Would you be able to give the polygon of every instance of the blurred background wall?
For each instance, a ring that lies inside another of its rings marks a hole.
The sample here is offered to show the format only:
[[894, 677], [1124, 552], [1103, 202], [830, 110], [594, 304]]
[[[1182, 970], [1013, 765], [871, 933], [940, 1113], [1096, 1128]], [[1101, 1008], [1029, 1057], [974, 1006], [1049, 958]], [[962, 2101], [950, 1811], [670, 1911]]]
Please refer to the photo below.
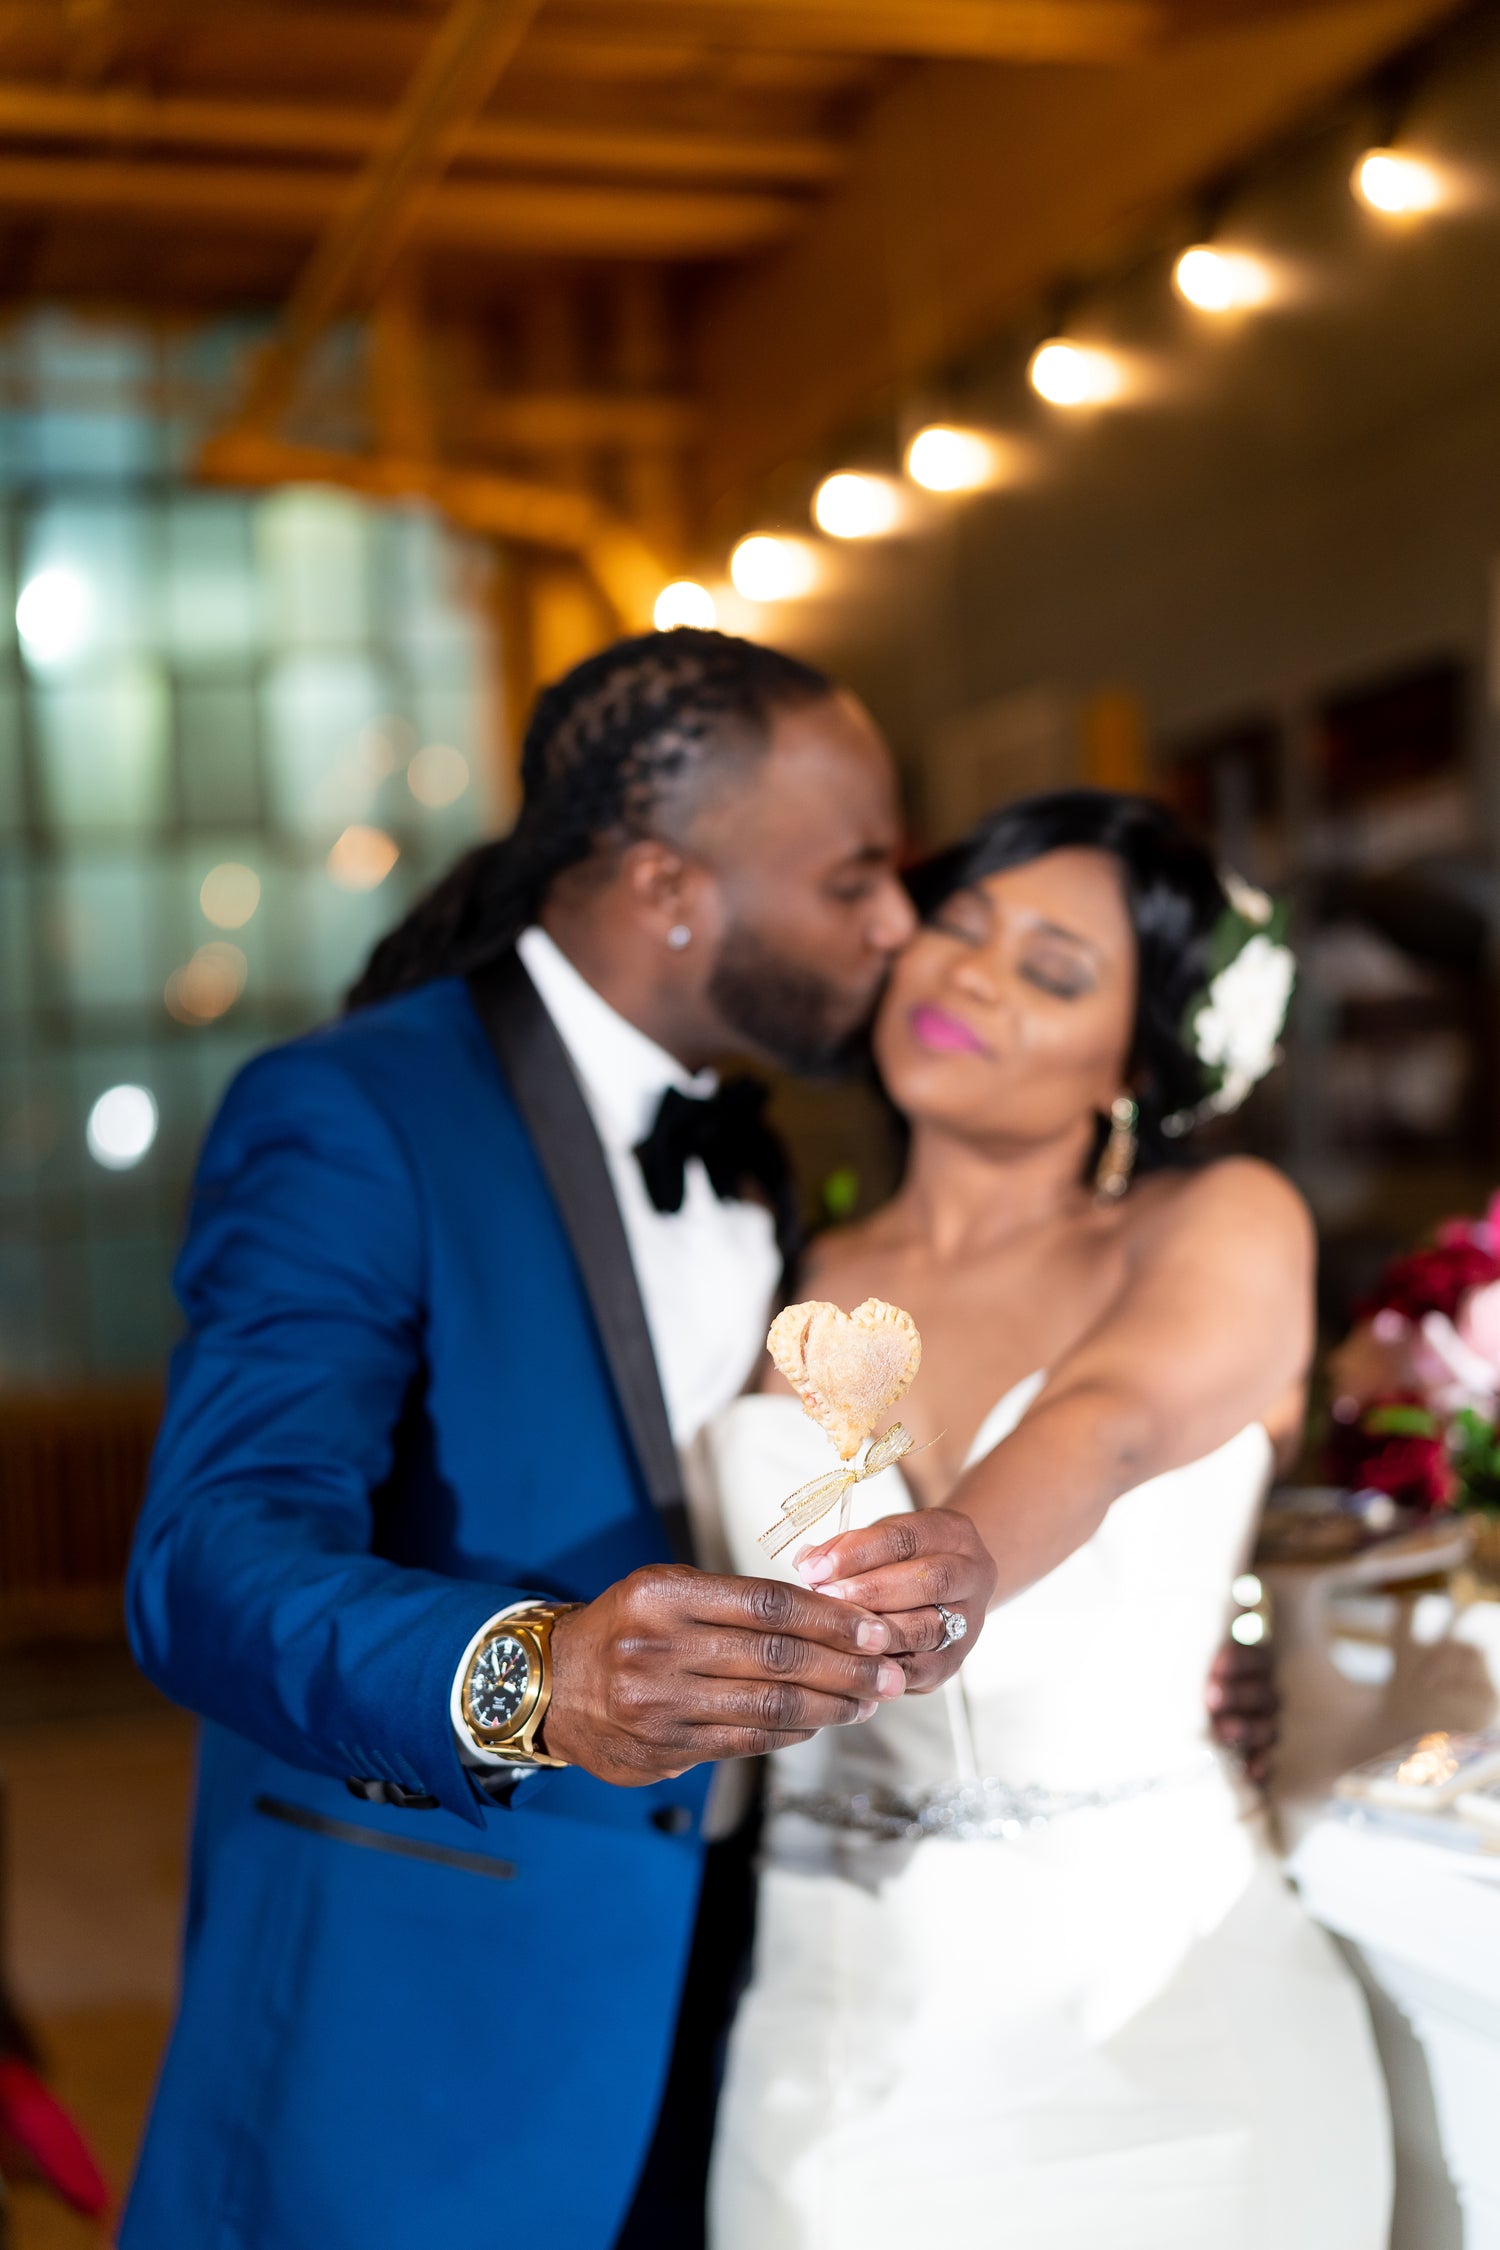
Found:
[[[190, 1731], [133, 1682], [119, 1642], [119, 1582], [174, 1322], [167, 1276], [197, 1139], [228, 1076], [248, 1054], [327, 1015], [373, 939], [462, 845], [511, 817], [520, 726], [536, 686], [621, 630], [711, 620], [812, 654], [864, 693], [897, 750], [918, 846], [1016, 790], [1083, 778], [1168, 794], [1245, 874], [1291, 892], [1305, 971], [1287, 1061], [1234, 1131], [1289, 1167], [1314, 1201], [1334, 1325], [1387, 1251], [1447, 1210], [1481, 1206], [1496, 1171], [1496, 564], [1500, 527], [1500, 14], [1452, 0], [310, 0], [6, 0], [0, 31], [0, 1754], [12, 1821], [9, 1968], [121, 2177], [168, 2008]], [[784, 1087], [777, 1094], [816, 1205], [844, 1209], [878, 1192], [891, 1162], [876, 1116], [848, 1091]], [[23, 2245], [85, 2240], [32, 2200]]]

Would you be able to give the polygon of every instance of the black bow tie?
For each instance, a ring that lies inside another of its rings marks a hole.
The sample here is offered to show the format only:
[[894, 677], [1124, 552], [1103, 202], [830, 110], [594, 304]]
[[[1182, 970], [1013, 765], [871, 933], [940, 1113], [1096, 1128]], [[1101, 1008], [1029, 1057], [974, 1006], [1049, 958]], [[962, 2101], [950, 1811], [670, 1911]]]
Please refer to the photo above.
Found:
[[751, 1078], [743, 1077], [724, 1082], [710, 1097], [690, 1097], [671, 1087], [664, 1093], [651, 1132], [634, 1148], [650, 1199], [660, 1213], [676, 1213], [682, 1208], [686, 1163], [693, 1155], [701, 1159], [720, 1199], [741, 1197], [748, 1182], [762, 1187], [774, 1212], [781, 1214], [788, 1188], [788, 1170], [781, 1144], [762, 1117], [769, 1090]]

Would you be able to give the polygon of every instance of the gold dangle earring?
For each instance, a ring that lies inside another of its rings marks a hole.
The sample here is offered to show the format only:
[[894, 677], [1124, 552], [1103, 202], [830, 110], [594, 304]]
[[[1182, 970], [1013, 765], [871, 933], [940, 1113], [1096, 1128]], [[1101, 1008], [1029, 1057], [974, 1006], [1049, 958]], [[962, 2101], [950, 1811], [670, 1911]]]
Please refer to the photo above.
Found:
[[1116, 1202], [1124, 1196], [1129, 1186], [1137, 1155], [1138, 1104], [1129, 1094], [1121, 1094], [1114, 1099], [1109, 1112], [1110, 1130], [1095, 1176], [1095, 1189], [1098, 1199], [1105, 1202]]

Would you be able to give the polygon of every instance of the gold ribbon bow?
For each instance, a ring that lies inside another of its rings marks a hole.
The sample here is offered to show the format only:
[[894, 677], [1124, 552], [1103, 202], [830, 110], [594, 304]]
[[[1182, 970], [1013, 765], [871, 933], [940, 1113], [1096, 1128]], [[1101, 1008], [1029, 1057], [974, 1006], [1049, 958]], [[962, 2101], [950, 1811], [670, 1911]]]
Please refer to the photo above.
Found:
[[915, 1441], [902, 1423], [898, 1422], [870, 1442], [860, 1460], [824, 1474], [803, 1485], [781, 1502], [781, 1520], [759, 1536], [771, 1559], [779, 1555], [793, 1539], [816, 1524], [835, 1504], [843, 1502], [838, 1532], [847, 1529], [850, 1496], [854, 1485], [892, 1466], [915, 1450]]

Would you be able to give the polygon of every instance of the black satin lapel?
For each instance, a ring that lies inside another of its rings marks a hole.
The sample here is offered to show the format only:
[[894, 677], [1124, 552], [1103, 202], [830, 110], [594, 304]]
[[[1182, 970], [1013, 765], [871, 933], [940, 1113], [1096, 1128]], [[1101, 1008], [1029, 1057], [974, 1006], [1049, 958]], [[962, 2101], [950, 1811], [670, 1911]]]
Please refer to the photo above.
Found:
[[630, 1251], [604, 1154], [572, 1065], [542, 1001], [518, 957], [512, 952], [466, 979], [471, 998], [523, 1120], [569, 1236], [642, 1475], [676, 1561], [695, 1562], [678, 1461]]

